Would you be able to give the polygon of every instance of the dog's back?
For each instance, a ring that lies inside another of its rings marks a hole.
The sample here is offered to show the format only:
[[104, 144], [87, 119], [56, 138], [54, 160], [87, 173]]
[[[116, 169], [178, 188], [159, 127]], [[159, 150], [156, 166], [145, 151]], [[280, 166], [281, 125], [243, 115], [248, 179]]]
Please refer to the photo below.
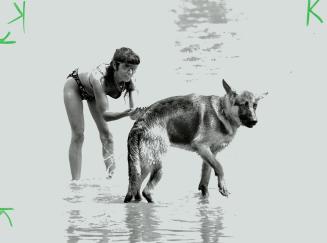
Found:
[[[134, 124], [130, 132], [129, 137], [135, 137], [135, 134], [145, 133], [145, 131], [154, 133], [163, 132], [157, 128], [161, 127], [168, 137], [171, 145], [181, 146], [190, 144], [198, 132], [200, 124], [209, 127], [213, 124], [217, 123], [215, 114], [216, 113], [212, 110], [219, 107], [212, 107], [212, 100], [214, 99], [217, 104], [220, 97], [216, 96], [206, 96], [191, 94], [184, 96], [177, 96], [168, 98], [157, 102], [142, 110], [137, 121]], [[219, 127], [218, 130], [224, 130], [223, 127]], [[160, 134], [161, 137], [164, 134]]]

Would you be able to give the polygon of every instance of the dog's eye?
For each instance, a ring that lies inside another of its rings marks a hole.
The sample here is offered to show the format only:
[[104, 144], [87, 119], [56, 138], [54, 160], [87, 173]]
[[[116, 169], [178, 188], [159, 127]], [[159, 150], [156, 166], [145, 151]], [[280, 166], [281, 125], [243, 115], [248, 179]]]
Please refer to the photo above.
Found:
[[255, 102], [253, 105], [253, 109], [256, 109], [257, 108], [257, 104]]
[[247, 100], [244, 104], [245, 107], [249, 107], [249, 102]]

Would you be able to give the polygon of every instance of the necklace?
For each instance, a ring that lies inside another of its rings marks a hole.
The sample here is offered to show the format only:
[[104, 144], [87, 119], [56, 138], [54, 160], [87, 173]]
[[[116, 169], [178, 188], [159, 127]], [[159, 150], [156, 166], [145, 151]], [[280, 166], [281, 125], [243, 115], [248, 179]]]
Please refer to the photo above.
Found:
[[118, 85], [120, 89], [120, 90], [124, 90], [125, 88], [125, 82], [123, 81], [118, 84]]

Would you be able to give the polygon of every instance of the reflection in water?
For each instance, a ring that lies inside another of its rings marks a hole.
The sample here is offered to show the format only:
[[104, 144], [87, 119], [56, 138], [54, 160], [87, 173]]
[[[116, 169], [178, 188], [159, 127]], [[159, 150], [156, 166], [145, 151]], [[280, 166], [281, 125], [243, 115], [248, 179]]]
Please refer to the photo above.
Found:
[[[96, 187], [95, 183], [91, 181], [78, 186], [74, 185], [70, 186], [69, 196], [64, 198], [66, 205], [66, 215], [67, 219], [66, 234], [67, 242], [71, 243], [75, 243], [87, 241], [98, 242], [109, 242], [113, 241], [137, 243], [138, 242], [166, 242], [170, 241], [185, 242], [219, 242], [221, 237], [226, 237], [223, 233], [223, 215], [222, 210], [219, 206], [215, 204], [216, 200], [211, 203], [206, 199], [202, 199], [199, 192], [195, 194], [185, 190], [178, 198], [170, 198], [165, 197], [165, 203], [159, 202], [153, 204], [149, 204], [144, 201], [137, 203], [123, 204], [123, 197], [111, 194], [105, 184], [100, 183]], [[74, 200], [75, 196], [85, 195], [78, 200]], [[118, 204], [117, 198], [120, 199]]]
[[236, 32], [227, 27], [229, 23], [238, 20], [226, 17], [231, 11], [223, 0], [210, 1], [208, 0], [183, 0], [179, 6], [171, 10], [175, 15], [175, 20], [178, 35], [175, 41], [175, 45], [180, 55], [180, 59], [177, 59], [175, 70], [176, 74], [181, 77], [179, 79], [189, 82], [195, 81], [210, 80], [215, 78], [219, 72], [223, 60], [237, 58], [238, 54], [233, 49], [228, 51], [224, 44], [233, 42], [239, 40]]
[[[182, 4], [182, 13], [178, 13], [178, 19], [176, 23], [179, 27], [179, 31], [185, 31], [191, 27], [196, 27], [202, 23], [211, 23], [215, 24], [220, 23], [227, 23], [226, 12], [227, 12], [225, 2], [220, 0], [216, 1], [202, 0], [184, 0]], [[176, 9], [171, 11], [176, 12]]]
[[68, 237], [67, 243], [76, 243], [83, 239], [93, 240], [99, 242], [109, 242], [109, 230], [99, 226], [101, 224], [101, 220], [99, 217], [99, 221], [97, 224], [93, 224], [93, 226], [89, 225], [89, 226], [84, 225], [86, 221], [90, 221], [90, 219], [86, 217], [82, 217], [81, 215], [81, 211], [79, 210], [71, 210], [69, 213], [69, 224], [70, 224], [66, 230]]
[[223, 228], [223, 224], [222, 223], [223, 219], [222, 210], [220, 207], [217, 207], [211, 208], [208, 203], [200, 203], [198, 210], [199, 210], [199, 213], [201, 225], [201, 237], [204, 243], [205, 242], [219, 242], [219, 238], [223, 236], [224, 236], [222, 232]]
[[126, 218], [125, 222], [127, 227], [129, 230], [129, 242], [159, 242], [160, 234], [157, 230], [158, 230], [159, 221], [156, 217], [158, 212], [156, 210], [154, 204], [148, 204], [138, 203], [136, 204], [132, 203], [125, 205], [126, 213]]
[[[103, 201], [102, 199], [106, 193], [107, 187], [91, 181], [83, 181], [81, 182], [72, 182], [69, 186], [70, 191], [68, 196], [63, 199], [67, 202], [68, 209], [66, 211], [68, 215], [66, 232], [67, 236], [67, 242], [72, 243], [78, 242], [85, 239], [91, 240], [95, 242], [109, 242], [111, 232], [109, 226], [109, 216], [101, 205]], [[93, 202], [98, 200], [98, 206]]]

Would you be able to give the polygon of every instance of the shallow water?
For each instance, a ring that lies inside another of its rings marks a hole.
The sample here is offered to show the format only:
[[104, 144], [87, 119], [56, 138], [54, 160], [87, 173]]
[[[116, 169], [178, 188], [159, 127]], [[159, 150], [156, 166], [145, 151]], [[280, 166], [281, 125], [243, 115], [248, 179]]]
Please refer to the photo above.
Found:
[[[164, 179], [160, 182], [162, 186], [156, 190], [154, 195], [155, 203], [149, 204], [145, 202], [124, 204], [123, 200], [127, 187], [127, 180], [126, 173], [119, 174], [111, 181], [96, 178], [86, 179], [68, 184], [67, 189], [63, 197], [65, 210], [64, 214], [67, 225], [65, 231], [67, 242], [109, 242], [113, 241], [126, 242], [166, 242], [170, 241], [183, 242], [224, 242], [233, 237], [226, 224], [233, 215], [231, 207], [226, 204], [222, 196], [218, 194], [216, 187], [210, 187], [211, 200], [202, 198], [196, 187], [198, 182], [192, 179], [192, 175], [199, 179], [200, 165], [198, 162], [198, 167], [189, 172], [188, 179], [181, 181], [184, 175], [172, 174], [176, 167], [171, 165], [164, 177], [176, 182], [180, 181], [180, 185], [174, 189], [174, 183], [169, 183]], [[210, 87], [210, 82], [222, 66], [217, 65], [219, 59], [230, 58], [237, 58], [236, 54], [223, 47], [225, 42], [237, 39], [237, 33], [231, 30], [227, 31], [225, 25], [236, 20], [229, 17], [227, 7], [224, 1], [187, 0], [174, 3], [166, 15], [172, 17], [175, 39], [172, 40], [177, 56], [173, 63], [174, 77], [179, 80], [184, 89], [183, 93], [188, 93], [186, 85], [192, 93], [197, 83], [205, 78], [208, 86], [204, 85], [203, 91], [206, 91], [205, 87]], [[125, 155], [121, 155], [120, 170], [127, 170], [126, 166]], [[177, 170], [186, 170], [182, 167], [189, 164], [180, 164]], [[180, 157], [184, 155], [175, 151]]]
[[[110, 189], [109, 182], [105, 180], [93, 179], [70, 184], [65, 199], [65, 210], [67, 226], [66, 231], [67, 242], [109, 242], [113, 241], [126, 242], [166, 242], [170, 241], [193, 242], [219, 242], [220, 238], [231, 236], [224, 232], [224, 210], [219, 204], [219, 200], [212, 199], [212, 203], [207, 199], [203, 199], [199, 193], [184, 190], [179, 192], [179, 196], [174, 198], [167, 195], [154, 195], [158, 199], [155, 203], [151, 204], [146, 203], [144, 199], [139, 203], [135, 203], [123, 204], [124, 195], [118, 195]], [[119, 186], [115, 185], [116, 191]]]
[[[176, 38], [175, 43], [176, 51], [180, 53], [180, 58], [176, 65], [175, 70], [178, 75], [178, 79], [194, 85], [205, 80], [206, 84], [210, 84], [211, 79], [216, 79], [223, 68], [225, 63], [230, 59], [238, 58], [237, 48], [235, 44], [239, 38], [235, 24], [243, 14], [237, 8], [234, 12], [229, 5], [232, 3], [223, 1], [189, 0], [185, 1], [181, 1], [177, 8], [171, 11], [174, 13], [174, 22], [176, 25]], [[232, 49], [228, 46], [233, 45]]]

